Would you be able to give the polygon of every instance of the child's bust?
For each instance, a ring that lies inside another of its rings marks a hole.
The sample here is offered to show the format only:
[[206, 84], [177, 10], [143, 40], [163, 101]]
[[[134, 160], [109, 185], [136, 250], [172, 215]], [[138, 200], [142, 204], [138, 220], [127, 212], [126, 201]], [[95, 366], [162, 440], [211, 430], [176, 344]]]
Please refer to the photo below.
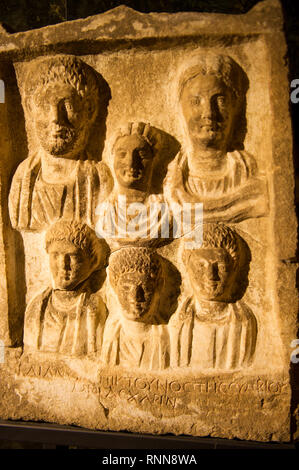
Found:
[[[181, 307], [171, 321], [172, 350], [173, 352], [171, 361], [173, 366], [192, 366], [202, 369], [232, 369], [250, 365], [255, 349], [257, 330], [256, 320], [252, 311], [244, 302], [239, 300], [243, 296], [242, 276], [240, 266], [246, 259], [242, 256], [241, 239], [233, 230], [223, 224], [205, 224], [203, 234], [203, 242], [201, 247], [193, 250], [183, 249], [182, 258], [188, 277], [192, 293], [189, 297], [185, 298]], [[189, 341], [182, 341], [183, 336]]]
[[164, 369], [168, 365], [168, 334], [166, 325], [163, 325], [159, 313], [159, 299], [164, 285], [161, 261], [158, 255], [143, 247], [127, 247], [114, 252], [111, 256], [109, 262], [109, 280], [115, 294], [117, 308], [111, 312], [107, 321], [104, 334], [102, 357], [103, 362], [113, 365], [123, 365], [131, 367], [139, 367], [147, 369]]
[[89, 280], [92, 273], [104, 267], [107, 259], [107, 250], [105, 242], [97, 238], [93, 230], [85, 224], [60, 220], [51, 226], [46, 235], [46, 250], [48, 254], [52, 279], [52, 287], [49, 287], [31, 301], [27, 307], [25, 315], [24, 345], [26, 349], [31, 349], [77, 356], [95, 353], [100, 349], [102, 338], [102, 332], [107, 315], [106, 308], [99, 294], [92, 291]]

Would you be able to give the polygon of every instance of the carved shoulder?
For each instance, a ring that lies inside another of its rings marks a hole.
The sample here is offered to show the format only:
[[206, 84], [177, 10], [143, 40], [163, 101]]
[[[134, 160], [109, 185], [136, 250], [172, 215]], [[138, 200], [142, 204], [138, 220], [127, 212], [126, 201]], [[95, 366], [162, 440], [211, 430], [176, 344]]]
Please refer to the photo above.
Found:
[[[30, 221], [31, 220], [27, 220], [28, 212], [28, 204], [36, 176], [37, 176], [40, 166], [40, 158], [36, 155], [27, 158], [18, 165], [12, 180], [9, 195], [9, 211], [11, 222], [13, 227], [26, 228]], [[26, 214], [25, 220], [20, 221], [20, 216], [22, 220]]]
[[13, 177], [12, 184], [13, 185], [15, 181], [21, 180], [23, 177], [25, 172], [27, 172], [29, 167], [28, 160], [29, 159], [25, 159], [19, 164], [15, 172]]
[[242, 301], [239, 301], [234, 304], [234, 310], [235, 318], [246, 328], [247, 332], [251, 339], [251, 342], [255, 345], [258, 327], [257, 321], [255, 316], [251, 309], [246, 303]]
[[94, 293], [90, 294], [88, 301], [88, 308], [91, 314], [95, 315], [96, 319], [97, 318], [98, 322], [105, 322], [108, 313], [107, 310], [106, 306], [99, 292]]
[[19, 194], [24, 176], [24, 175], [28, 173], [29, 167], [30, 169], [29, 159], [25, 159], [25, 160], [21, 162], [14, 173], [10, 189], [9, 197], [9, 201], [13, 204], [16, 198], [18, 199], [19, 198]]
[[121, 323], [119, 318], [115, 316], [109, 315], [106, 322], [104, 332], [103, 338], [103, 342], [101, 354], [101, 359], [104, 364], [117, 365], [119, 360], [119, 342], [121, 327]]
[[24, 331], [24, 345], [31, 348], [36, 349], [38, 348], [38, 340], [40, 328], [42, 312], [49, 298], [51, 292], [51, 288], [47, 288], [41, 293], [34, 297], [29, 303], [27, 307], [25, 312]]
[[40, 159], [37, 154], [35, 154], [28, 157], [19, 164], [14, 174], [13, 179], [23, 179], [26, 174], [30, 171], [35, 170], [36, 166], [40, 167]]
[[86, 305], [87, 313], [88, 337], [88, 349], [89, 353], [99, 353], [101, 349], [103, 337], [103, 332], [106, 320], [108, 313], [105, 305], [100, 294], [97, 292], [89, 295]]
[[39, 319], [40, 315], [40, 310], [42, 306], [42, 305], [48, 298], [51, 291], [51, 288], [47, 288], [41, 293], [35, 296], [28, 304], [26, 308], [25, 315], [25, 326], [27, 321], [31, 321], [33, 319]]
[[234, 311], [241, 321], [255, 321], [255, 317], [250, 307], [243, 301], [239, 301], [234, 304]]
[[163, 184], [163, 190], [165, 198], [168, 202], [179, 202], [176, 193], [177, 189], [182, 187], [183, 183], [183, 170], [186, 164], [186, 156], [180, 151], [176, 156], [170, 163], [168, 166], [167, 173], [164, 179]]
[[256, 176], [258, 172], [258, 168], [257, 165], [256, 160], [251, 154], [246, 151], [237, 151], [233, 153], [235, 156], [238, 155], [238, 158], [242, 165], [245, 169], [247, 176], [248, 177]]
[[111, 192], [113, 188], [114, 183], [113, 182], [113, 178], [110, 170], [106, 163], [102, 161], [101, 161], [97, 163], [97, 169], [99, 177], [101, 189], [101, 200], [106, 199]]
[[256, 346], [257, 335], [258, 331], [258, 326], [256, 318], [251, 309], [244, 303], [244, 302], [240, 301], [235, 304], [235, 314], [237, 309], [241, 319], [242, 327], [242, 335], [243, 341], [242, 352], [239, 359], [241, 364], [244, 366], [249, 366], [252, 362]]

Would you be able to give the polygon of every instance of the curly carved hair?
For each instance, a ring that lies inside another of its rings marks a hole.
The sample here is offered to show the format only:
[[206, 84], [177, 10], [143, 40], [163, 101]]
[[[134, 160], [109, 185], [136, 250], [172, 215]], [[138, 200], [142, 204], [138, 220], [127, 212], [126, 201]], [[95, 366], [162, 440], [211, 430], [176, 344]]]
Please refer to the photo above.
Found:
[[[208, 248], [222, 248], [230, 255], [233, 260], [235, 266], [238, 265], [240, 255], [239, 250], [239, 246], [236, 232], [227, 226], [223, 224], [204, 224], [203, 229], [203, 242], [201, 246], [198, 250]], [[194, 250], [190, 249], [183, 249], [182, 256], [183, 263], [186, 265], [188, 264], [189, 258]]]
[[109, 259], [109, 277], [113, 286], [117, 285], [120, 276], [129, 273], [136, 273], [147, 274], [156, 280], [161, 272], [161, 263], [158, 255], [147, 248], [141, 247], [126, 247], [113, 252]]
[[113, 141], [112, 148], [112, 154], [114, 151], [115, 146], [119, 138], [133, 135], [137, 135], [146, 142], [147, 142], [150, 147], [152, 151], [154, 156], [157, 150], [155, 146], [157, 142], [157, 140], [154, 135], [154, 129], [149, 123], [137, 122], [128, 122], [126, 125], [118, 129], [115, 134]]
[[87, 225], [83, 223], [67, 221], [65, 220], [60, 220], [56, 222], [47, 230], [45, 238], [45, 246], [47, 253], [52, 242], [65, 241], [72, 243], [76, 247], [82, 250], [90, 260], [91, 263], [98, 269], [107, 264], [108, 249], [105, 241], [97, 237], [94, 231]]
[[33, 96], [40, 88], [43, 88], [50, 84], [57, 82], [71, 85], [78, 93], [82, 97], [89, 97], [98, 100], [98, 83], [96, 75], [92, 68], [76, 56], [60, 54], [58, 55], [42, 57], [36, 60], [28, 72], [25, 83], [25, 92], [27, 97]]

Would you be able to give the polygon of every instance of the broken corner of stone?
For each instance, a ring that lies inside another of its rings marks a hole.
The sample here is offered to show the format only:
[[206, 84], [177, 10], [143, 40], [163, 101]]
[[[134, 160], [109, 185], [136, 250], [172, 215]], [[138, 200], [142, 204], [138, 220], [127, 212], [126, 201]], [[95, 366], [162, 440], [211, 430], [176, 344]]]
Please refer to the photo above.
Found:
[[298, 437], [298, 398], [295, 390], [299, 364], [296, 278], [296, 231], [288, 73], [282, 11], [278, 0], [265, 0], [243, 15], [222, 15], [206, 13], [144, 14], [122, 6], [102, 14], [26, 32], [10, 34], [1, 29], [0, 62], [1, 151], [0, 178], [0, 305], [0, 419], [42, 421], [104, 430], [216, 437], [247, 440], [287, 442]]

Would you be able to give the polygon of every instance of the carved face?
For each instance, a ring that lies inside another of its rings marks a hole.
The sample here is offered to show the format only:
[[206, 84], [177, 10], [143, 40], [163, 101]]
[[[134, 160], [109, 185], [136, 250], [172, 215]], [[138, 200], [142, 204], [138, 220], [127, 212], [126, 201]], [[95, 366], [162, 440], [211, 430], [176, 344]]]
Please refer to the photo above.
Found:
[[195, 250], [189, 258], [187, 269], [192, 286], [195, 294], [198, 299], [216, 301], [225, 300], [230, 291], [231, 281], [234, 270], [234, 261], [226, 250], [219, 248], [204, 248], [202, 249]]
[[235, 112], [235, 105], [232, 93], [220, 79], [212, 75], [198, 75], [186, 83], [181, 96], [181, 103], [183, 115], [186, 122], [192, 143], [200, 148], [213, 148], [221, 150], [225, 149], [231, 133]]
[[153, 153], [149, 144], [141, 137], [136, 134], [131, 135], [118, 138], [114, 147], [114, 169], [119, 185], [125, 188], [137, 189], [143, 191], [147, 191], [151, 181], [153, 161]]
[[93, 267], [90, 259], [83, 250], [75, 246], [70, 241], [53, 241], [49, 247], [48, 251], [50, 262], [50, 266], [53, 282], [53, 288], [60, 290], [74, 290], [77, 286], [88, 278], [93, 271]]
[[141, 321], [148, 317], [157, 286], [157, 278], [152, 278], [149, 274], [134, 273], [129, 273], [121, 275], [115, 289], [120, 303], [123, 309], [123, 314], [128, 320]]
[[32, 109], [36, 132], [41, 144], [45, 151], [56, 157], [62, 156], [65, 158], [70, 157], [77, 153], [84, 147], [88, 133], [95, 107], [91, 104], [89, 98], [82, 98], [77, 92], [75, 88], [68, 84], [58, 83], [48, 85], [44, 90], [39, 90], [33, 98]]

